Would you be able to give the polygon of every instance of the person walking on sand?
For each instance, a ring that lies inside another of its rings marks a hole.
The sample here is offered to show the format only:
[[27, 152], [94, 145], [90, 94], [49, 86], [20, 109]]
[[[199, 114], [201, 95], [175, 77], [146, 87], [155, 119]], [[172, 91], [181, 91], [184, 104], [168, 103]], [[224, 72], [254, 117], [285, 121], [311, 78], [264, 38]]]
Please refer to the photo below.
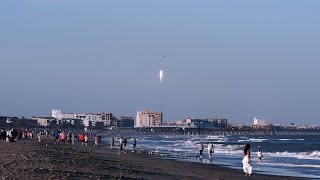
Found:
[[250, 144], [247, 144], [245, 147], [244, 152], [244, 156], [242, 161], [243, 165], [243, 169], [246, 175], [247, 176], [251, 176], [252, 172], [252, 169], [250, 156], [251, 152], [250, 151]]
[[209, 159], [212, 159], [212, 155], [214, 152], [213, 148], [213, 144], [209, 143], [208, 146], [208, 155]]
[[258, 148], [257, 157], [258, 157], [260, 162], [262, 161], [262, 154], [260, 148], [260, 146], [258, 146], [259, 150]]
[[112, 150], [114, 146], [114, 138], [112, 136], [110, 139], [110, 146]]

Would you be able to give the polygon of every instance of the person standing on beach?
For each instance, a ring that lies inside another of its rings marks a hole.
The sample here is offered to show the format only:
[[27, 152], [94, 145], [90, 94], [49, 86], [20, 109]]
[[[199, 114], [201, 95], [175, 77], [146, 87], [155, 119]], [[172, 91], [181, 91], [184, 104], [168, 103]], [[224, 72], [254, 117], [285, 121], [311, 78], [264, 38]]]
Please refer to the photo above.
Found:
[[69, 131], [67, 135], [68, 141], [68, 142], [71, 146], [72, 143], [72, 134], [70, 130]]
[[124, 150], [124, 139], [122, 136], [119, 140], [119, 146], [118, 155], [120, 155], [120, 151], [122, 151], [125, 155], [126, 153]]
[[86, 147], [88, 144], [89, 139], [87, 133], [84, 137], [84, 143]]
[[137, 148], [136, 147], [136, 145], [137, 141], [135, 137], [133, 140], [133, 149]]
[[62, 143], [65, 143], [66, 135], [64, 131], [63, 130], [60, 134], [60, 138]]
[[74, 145], [75, 139], [75, 133], [73, 132], [71, 132], [71, 145]]
[[244, 152], [244, 156], [242, 161], [243, 165], [243, 169], [246, 175], [247, 176], [251, 176], [252, 172], [252, 169], [250, 156], [251, 152], [250, 151], [250, 144], [247, 144], [245, 147]]
[[210, 160], [212, 157], [213, 152], [214, 154], [213, 145], [213, 144], [209, 143], [208, 146], [208, 156]]
[[38, 142], [42, 142], [42, 136], [41, 132], [38, 132]]
[[94, 146], [98, 147], [99, 137], [98, 135], [95, 135], [95, 141]]
[[259, 150], [258, 148], [257, 157], [258, 157], [260, 162], [262, 161], [262, 154], [260, 148], [260, 146], [258, 146]]
[[202, 158], [203, 156], [203, 154], [204, 146], [202, 142], [199, 144], [198, 145], [199, 153], [199, 157]]
[[123, 139], [123, 150], [127, 149], [126, 148], [127, 140], [125, 136]]
[[82, 142], [82, 146], [84, 146], [85, 142], [85, 136], [83, 132], [80, 136], [80, 141]]
[[54, 132], [55, 143], [58, 143], [59, 141], [59, 132], [60, 131], [56, 130]]
[[20, 130], [19, 129], [17, 137], [19, 142], [20, 142], [22, 135], [22, 131]]
[[112, 136], [110, 139], [110, 146], [112, 150], [114, 146], [114, 138]]

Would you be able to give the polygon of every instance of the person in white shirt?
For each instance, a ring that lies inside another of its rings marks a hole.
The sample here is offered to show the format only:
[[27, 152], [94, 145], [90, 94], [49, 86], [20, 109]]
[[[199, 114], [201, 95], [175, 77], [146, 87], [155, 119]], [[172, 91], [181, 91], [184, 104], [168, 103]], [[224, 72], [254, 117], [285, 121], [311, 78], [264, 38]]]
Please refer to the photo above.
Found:
[[242, 161], [243, 165], [243, 169], [246, 175], [247, 176], [251, 176], [252, 172], [251, 160], [250, 155], [250, 144], [247, 144], [245, 147], [244, 152], [244, 156]]

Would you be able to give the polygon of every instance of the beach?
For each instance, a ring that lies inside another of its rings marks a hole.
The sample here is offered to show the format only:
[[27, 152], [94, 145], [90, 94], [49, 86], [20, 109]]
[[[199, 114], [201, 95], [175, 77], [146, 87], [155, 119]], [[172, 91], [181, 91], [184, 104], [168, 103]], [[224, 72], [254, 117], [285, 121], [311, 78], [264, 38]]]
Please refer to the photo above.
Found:
[[1, 148], [0, 159], [0, 169], [1, 179], [302, 179], [300, 178], [255, 174], [247, 178], [241, 170], [234, 170], [216, 165], [212, 164], [204, 164], [192, 162], [186, 162], [159, 158], [146, 152], [142, 152], [138, 153], [127, 150], [127, 154], [122, 153], [118, 155], [118, 149], [110, 149], [105, 143], [98, 147], [94, 147], [92, 140], [88, 147], [82, 146], [80, 142], [76, 142], [74, 146], [67, 144], [54, 144], [53, 139], [49, 138], [40, 143], [35, 139], [21, 140], [21, 142], [10, 143], [2, 141], [0, 143]]

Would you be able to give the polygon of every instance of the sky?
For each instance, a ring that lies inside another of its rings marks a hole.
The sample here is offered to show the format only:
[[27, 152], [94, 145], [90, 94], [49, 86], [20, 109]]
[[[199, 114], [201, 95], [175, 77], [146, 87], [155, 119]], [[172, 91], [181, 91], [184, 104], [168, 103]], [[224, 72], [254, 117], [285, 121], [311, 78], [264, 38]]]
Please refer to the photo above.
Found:
[[[95, 0], [91, 1], [67, 0], [23, 0], [17, 1], [5, 0], [0, 2], [0, 115], [15, 116], [51, 116], [51, 109], [57, 108], [64, 112], [83, 113], [111, 112], [116, 116], [135, 116], [137, 111], [146, 108], [156, 112], [163, 112], [165, 121], [169, 122], [192, 118], [227, 118], [229, 123], [238, 123], [253, 124], [253, 116], [265, 119], [266, 123], [285, 125], [290, 123], [320, 125], [320, 84], [318, 79], [320, 75], [320, 13], [319, 9], [320, 1], [314, 0], [305, 1], [295, 0], [228, 1], [220, 0], [170, 0], [152, 1], [146, 0], [126, 1], [122, 0], [112, 1]], [[163, 62], [164, 78], [162, 84], [158, 81], [161, 62]]]

